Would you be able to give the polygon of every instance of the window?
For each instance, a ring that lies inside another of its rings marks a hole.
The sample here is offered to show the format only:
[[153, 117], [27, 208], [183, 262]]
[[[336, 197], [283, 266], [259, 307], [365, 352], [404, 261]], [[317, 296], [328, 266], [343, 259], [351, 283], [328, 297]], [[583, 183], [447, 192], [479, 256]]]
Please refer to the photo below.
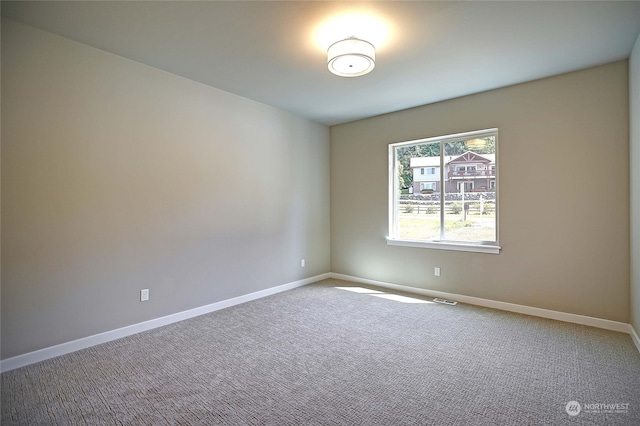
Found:
[[434, 183], [429, 183], [424, 182], [420, 183], [420, 189], [423, 190], [436, 190], [436, 184]]
[[[388, 244], [418, 247], [481, 252], [498, 254], [500, 249], [498, 242], [498, 214], [497, 159], [498, 129], [490, 129], [481, 131], [389, 144], [389, 229]], [[419, 169], [422, 176], [425, 169], [424, 165], [435, 165], [439, 167], [425, 167], [430, 178], [422, 178], [414, 170]], [[402, 194], [402, 189], [413, 189]]]
[[462, 182], [458, 182], [457, 185], [457, 189], [458, 193], [471, 192], [473, 191], [473, 181], [466, 181]]

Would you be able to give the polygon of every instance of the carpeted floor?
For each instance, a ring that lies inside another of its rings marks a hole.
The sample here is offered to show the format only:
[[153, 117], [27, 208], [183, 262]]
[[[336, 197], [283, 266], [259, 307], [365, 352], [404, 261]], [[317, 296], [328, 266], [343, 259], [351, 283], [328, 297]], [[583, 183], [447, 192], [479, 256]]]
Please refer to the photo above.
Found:
[[[53, 424], [166, 425], [548, 425], [640, 425], [640, 354], [626, 334], [466, 305], [450, 306], [423, 302], [427, 300], [413, 295], [395, 298], [385, 290], [377, 294], [346, 282], [328, 280], [59, 357], [2, 374], [2, 424], [47, 425]], [[567, 413], [568, 402], [577, 400], [581, 411], [573, 417]]]

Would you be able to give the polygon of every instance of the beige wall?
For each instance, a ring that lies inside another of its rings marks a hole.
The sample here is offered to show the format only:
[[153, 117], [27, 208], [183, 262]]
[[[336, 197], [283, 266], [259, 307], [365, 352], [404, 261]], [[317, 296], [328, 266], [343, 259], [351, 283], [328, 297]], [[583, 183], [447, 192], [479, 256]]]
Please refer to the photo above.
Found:
[[630, 166], [631, 203], [631, 323], [637, 333], [640, 333], [640, 35], [636, 42], [629, 61], [630, 65]]
[[[472, 296], [624, 322], [629, 322], [629, 120], [628, 63], [623, 61], [603, 66], [337, 126], [331, 128], [331, 267], [333, 272], [409, 286]], [[387, 234], [388, 144], [397, 142], [493, 127], [499, 128], [500, 243], [503, 251], [497, 255], [387, 246], [384, 240]], [[442, 276], [437, 278], [432, 274], [435, 266], [442, 267]]]
[[[329, 272], [329, 129], [291, 114], [92, 48], [14, 22], [2, 20], [2, 359], [12, 356], [309, 277]], [[138, 290], [149, 287], [151, 300], [140, 304]], [[300, 268], [300, 258], [306, 258], [306, 268]]]

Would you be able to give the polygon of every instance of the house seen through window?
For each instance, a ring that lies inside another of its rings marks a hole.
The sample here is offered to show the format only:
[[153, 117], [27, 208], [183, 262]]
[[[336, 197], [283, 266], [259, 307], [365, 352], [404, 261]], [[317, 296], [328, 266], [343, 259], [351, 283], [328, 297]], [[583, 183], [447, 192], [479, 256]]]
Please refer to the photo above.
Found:
[[497, 253], [499, 249], [498, 244], [497, 149], [498, 129], [480, 131], [392, 144], [389, 148], [390, 161], [389, 244], [404, 245]]

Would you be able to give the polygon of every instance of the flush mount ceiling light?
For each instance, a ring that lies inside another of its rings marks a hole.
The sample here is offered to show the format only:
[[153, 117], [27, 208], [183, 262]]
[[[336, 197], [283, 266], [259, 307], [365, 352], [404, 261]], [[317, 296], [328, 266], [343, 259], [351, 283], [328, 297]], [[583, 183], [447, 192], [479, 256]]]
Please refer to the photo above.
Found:
[[327, 57], [328, 68], [331, 72], [339, 76], [348, 77], [355, 77], [367, 74], [375, 67], [375, 47], [367, 41], [352, 37], [337, 42], [328, 47], [327, 53]]

